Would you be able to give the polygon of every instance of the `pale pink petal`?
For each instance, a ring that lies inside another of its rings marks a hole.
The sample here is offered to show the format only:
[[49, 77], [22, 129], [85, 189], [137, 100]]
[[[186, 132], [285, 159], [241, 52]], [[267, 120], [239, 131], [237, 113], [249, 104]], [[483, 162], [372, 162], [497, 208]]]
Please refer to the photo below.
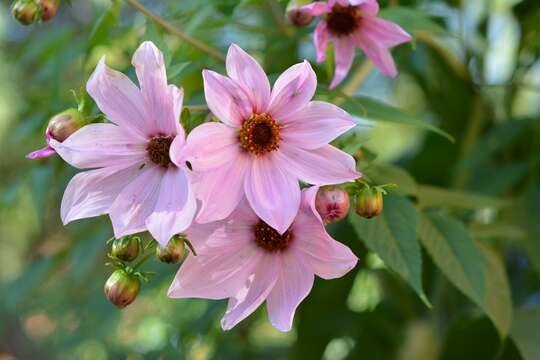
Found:
[[229, 78], [209, 70], [203, 70], [203, 77], [205, 96], [208, 106], [211, 111], [219, 120], [228, 125], [235, 127], [240, 127], [243, 121], [249, 118], [253, 112], [253, 107], [249, 98], [245, 91], [237, 85], [234, 81]]
[[244, 186], [246, 197], [255, 213], [266, 223], [282, 234], [289, 228], [297, 213], [300, 205], [300, 189], [297, 177], [277, 167], [275, 161], [269, 156], [259, 158], [252, 162], [251, 167], [248, 171], [245, 178]]
[[317, 84], [317, 78], [309, 62], [305, 61], [292, 66], [280, 75], [273, 87], [269, 111], [270, 114], [279, 121], [283, 117], [294, 112], [299, 110], [309, 102], [313, 96], [315, 92]]
[[138, 163], [126, 168], [122, 167], [110, 167], [82, 172], [74, 176], [70, 181], [64, 193], [61, 205], [61, 214], [62, 222], [66, 224], [74, 220], [85, 218], [93, 217], [108, 213], [110, 207], [118, 195], [129, 182], [141, 172]]
[[197, 207], [196, 201], [184, 170], [174, 167], [170, 167], [166, 171], [161, 180], [159, 193], [155, 207], [152, 213], [146, 220], [146, 226], [151, 235], [159, 242], [161, 246], [166, 246], [169, 241], [173, 236], [182, 232], [189, 227], [194, 217]]
[[275, 328], [281, 331], [286, 332], [291, 330], [295, 312], [299, 304], [304, 300], [311, 290], [314, 282], [314, 274], [312, 270], [303, 263], [304, 260], [292, 251], [288, 251], [279, 256], [281, 263], [279, 270], [278, 279], [268, 297], [266, 305], [270, 321]]
[[28, 159], [35, 159], [46, 158], [52, 156], [56, 154], [55, 150], [49, 145], [47, 145], [47, 146], [27, 154], [27, 155], [24, 156]]
[[313, 186], [303, 189], [302, 191], [301, 206], [301, 210], [308, 213], [313, 213], [318, 220], [323, 224], [324, 224], [323, 220], [320, 215], [316, 208], [316, 199], [318, 191], [320, 188], [320, 186]]
[[248, 156], [244, 154], [240, 154], [235, 160], [223, 166], [207, 172], [197, 173], [194, 175], [193, 184], [197, 198], [201, 200], [202, 204], [201, 208], [196, 218], [197, 223], [205, 223], [223, 219], [230, 215], [242, 199], [244, 194], [244, 180], [250, 164], [250, 160]]
[[315, 274], [324, 279], [332, 279], [341, 277], [356, 266], [358, 259], [348, 247], [333, 239], [328, 235], [323, 225], [311, 211], [300, 210], [292, 229], [295, 235], [294, 249], [290, 249], [300, 255], [306, 262], [306, 264]]
[[365, 17], [361, 24], [361, 29], [362, 35], [370, 38], [375, 42], [386, 48], [393, 47], [411, 41], [412, 37], [398, 25], [383, 19], [374, 17]]
[[158, 197], [161, 181], [165, 171], [162, 167], [148, 166], [142, 169], [143, 171], [128, 184], [121, 192], [112, 204], [109, 210], [109, 213], [113, 226], [114, 233], [116, 238], [146, 230], [146, 220], [154, 210]]
[[305, 5], [300, 8], [300, 10], [307, 13], [312, 16], [320, 16], [330, 12], [331, 9], [326, 2], [320, 1], [316, 1], [309, 4]]
[[328, 44], [329, 39], [329, 35], [326, 21], [320, 21], [316, 27], [313, 35], [314, 43], [316, 50], [316, 59], [319, 63], [324, 61], [326, 57], [326, 51]]
[[186, 140], [183, 136], [179, 135], [174, 138], [169, 150], [169, 156], [172, 162], [176, 164], [179, 168], [187, 169], [184, 158], [186, 145]]
[[226, 165], [242, 156], [238, 139], [238, 131], [221, 123], [212, 122], [202, 124], [191, 131], [188, 137], [187, 142], [181, 153], [175, 150], [172, 154], [172, 159], [177, 165], [189, 161], [194, 171], [208, 171]]
[[228, 76], [239, 84], [249, 96], [253, 105], [253, 111], [259, 113], [266, 112], [271, 93], [269, 81], [264, 71], [257, 61], [242, 49], [233, 43], [229, 48], [227, 55], [226, 64], [227, 72]]
[[95, 70], [88, 81], [87, 86], [87, 91], [94, 100], [99, 108], [110, 120], [135, 136], [145, 138], [151, 130], [151, 124], [146, 121], [147, 116], [142, 95], [140, 91], [127, 76], [117, 71], [110, 69], [105, 63], [104, 56], [99, 62]]
[[[190, 255], [182, 265], [168, 291], [168, 297], [173, 298], [194, 298], [221, 299], [233, 296], [244, 288], [249, 277], [253, 275], [258, 264], [264, 253], [253, 244], [248, 244], [244, 241], [233, 241], [228, 237], [226, 242], [221, 242], [227, 246], [216, 247], [211, 254], [200, 253], [196, 256]], [[244, 237], [251, 235], [251, 233], [247, 233]], [[238, 236], [234, 240], [239, 240]], [[210, 238], [214, 237], [213, 233]]]
[[151, 125], [152, 135], [163, 134], [167, 135], [176, 134], [178, 117], [175, 117], [175, 110], [177, 106], [174, 102], [175, 94], [170, 92], [167, 83], [166, 71], [162, 52], [150, 41], [145, 41], [139, 47], [133, 55], [132, 63], [136, 71], [147, 112], [147, 120]]
[[227, 310], [221, 322], [223, 330], [229, 330], [256, 310], [265, 300], [277, 281], [278, 273], [278, 257], [273, 254], [264, 253], [259, 260], [254, 273], [248, 278], [248, 282], [245, 287], [238, 292], [235, 296], [230, 298]]
[[356, 170], [356, 166], [354, 158], [348, 154], [330, 145], [326, 145], [318, 149], [306, 150], [285, 143], [281, 143], [279, 151], [276, 151], [276, 158], [278, 159], [279, 165], [291, 174], [293, 174], [306, 183], [317, 185], [325, 185], [338, 184], [358, 178], [360, 175]]
[[353, 63], [355, 52], [356, 47], [354, 41], [352, 37], [337, 37], [333, 39], [335, 54], [335, 72], [334, 77], [330, 85], [330, 89], [333, 89], [343, 81], [347, 75]]
[[328, 0], [328, 7], [331, 8], [335, 6], [335, 5], [339, 5], [345, 7], [349, 6], [350, 5], [349, 0]]
[[330, 103], [319, 101], [312, 101], [302, 109], [285, 118], [282, 123], [283, 127], [280, 133], [283, 141], [305, 149], [311, 149], [320, 148], [354, 127], [355, 123], [352, 118], [347, 112], [336, 106]]
[[139, 159], [141, 164], [144, 163], [146, 154], [146, 141], [137, 137], [133, 137], [130, 133], [125, 132], [124, 128], [112, 124], [98, 123], [86, 125], [74, 133], [61, 143], [53, 139], [50, 140], [50, 144], [61, 157], [72, 166], [79, 168], [94, 168], [120, 165], [126, 163], [133, 163], [134, 160]]
[[353, 6], [359, 6], [360, 10], [365, 14], [374, 16], [375, 15], [379, 12], [379, 5], [377, 1], [375, 0], [349, 0], [350, 5]]
[[180, 119], [182, 110], [184, 94], [184, 90], [174, 85], [168, 85], [169, 96], [171, 97], [173, 105], [173, 115], [175, 120], [176, 128], [176, 133], [177, 137], [182, 137], [180, 138], [185, 139], [185, 132], [181, 124]]

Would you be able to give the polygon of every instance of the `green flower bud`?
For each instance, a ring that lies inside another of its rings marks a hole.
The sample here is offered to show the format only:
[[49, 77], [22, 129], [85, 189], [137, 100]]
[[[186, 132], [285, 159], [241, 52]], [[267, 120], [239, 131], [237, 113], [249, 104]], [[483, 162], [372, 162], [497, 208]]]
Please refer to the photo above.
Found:
[[184, 256], [185, 252], [185, 245], [184, 238], [179, 235], [175, 235], [169, 242], [166, 247], [162, 247], [158, 245], [156, 249], [156, 255], [160, 261], [166, 263], [170, 264], [174, 264], [180, 262]]
[[120, 308], [124, 308], [133, 302], [136, 298], [140, 290], [140, 286], [141, 286], [139, 278], [135, 275], [129, 274], [123, 269], [119, 269], [114, 271], [107, 281], [104, 287], [105, 294], [107, 298], [111, 303]]
[[13, 3], [11, 11], [13, 15], [21, 24], [26, 25], [30, 25], [38, 19], [39, 13], [39, 8], [36, 2], [32, 0], [18, 0]]
[[141, 247], [141, 241], [139, 237], [135, 236], [127, 236], [119, 239], [115, 239], [112, 244], [111, 254], [120, 260], [130, 262], [136, 259], [139, 255]]
[[383, 210], [383, 196], [382, 192], [376, 189], [366, 187], [361, 191], [357, 197], [356, 202], [356, 210], [357, 214], [361, 216], [369, 219], [377, 216], [381, 214]]
[[52, 117], [49, 122], [46, 133], [46, 137], [47, 136], [56, 140], [59, 142], [63, 142], [66, 139], [72, 134], [86, 124], [86, 119], [77, 109], [71, 108]]

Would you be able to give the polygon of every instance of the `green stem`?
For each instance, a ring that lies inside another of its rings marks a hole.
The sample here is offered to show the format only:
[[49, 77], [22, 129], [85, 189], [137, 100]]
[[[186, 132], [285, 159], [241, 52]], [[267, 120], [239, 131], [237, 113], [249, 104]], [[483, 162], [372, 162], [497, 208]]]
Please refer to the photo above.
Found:
[[222, 53], [206, 44], [194, 38], [182, 31], [176, 28], [171, 24], [159, 16], [155, 14], [148, 9], [137, 0], [126, 0], [127, 3], [133, 7], [160, 26], [171, 33], [177, 36], [188, 43], [202, 51], [219, 60], [223, 62], [225, 61], [225, 57]]
[[154, 256], [154, 251], [151, 251], [151, 252], [147, 254], [132, 267], [133, 270], [135, 270], [139, 268], [141, 266], [149, 259]]

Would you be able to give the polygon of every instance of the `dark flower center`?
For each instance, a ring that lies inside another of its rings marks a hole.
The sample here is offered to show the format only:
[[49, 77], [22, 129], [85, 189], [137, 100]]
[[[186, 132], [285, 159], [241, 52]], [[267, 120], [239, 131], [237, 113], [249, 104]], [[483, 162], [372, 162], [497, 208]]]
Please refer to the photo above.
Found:
[[261, 155], [265, 153], [273, 151], [279, 148], [279, 141], [280, 125], [269, 115], [265, 113], [254, 114], [248, 119], [243, 122], [239, 135], [240, 144], [242, 148], [251, 153], [257, 155]]
[[293, 239], [293, 235], [291, 231], [287, 230], [283, 235], [280, 235], [279, 232], [274, 229], [261, 220], [254, 226], [255, 241], [257, 245], [266, 251], [271, 252], [276, 252], [285, 250], [289, 245]]
[[169, 153], [170, 147], [174, 138], [170, 136], [153, 136], [150, 140], [146, 148], [149, 157], [151, 161], [160, 166], [167, 167], [172, 164]]
[[350, 34], [355, 31], [358, 27], [360, 20], [361, 15], [357, 7], [352, 6], [344, 7], [337, 5], [332, 8], [332, 10], [327, 16], [327, 25], [329, 32], [336, 36], [346, 36]]

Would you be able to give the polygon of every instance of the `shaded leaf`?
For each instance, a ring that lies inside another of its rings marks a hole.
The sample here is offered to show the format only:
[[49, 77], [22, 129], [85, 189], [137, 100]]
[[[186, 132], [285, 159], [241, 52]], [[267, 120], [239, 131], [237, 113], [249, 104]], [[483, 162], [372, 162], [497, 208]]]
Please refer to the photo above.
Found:
[[449, 190], [433, 186], [425, 185], [419, 185], [418, 190], [419, 206], [423, 208], [436, 207], [449, 207], [475, 210], [473, 209], [488, 208], [500, 208], [506, 205], [505, 201], [501, 199], [458, 190]]
[[401, 195], [409, 195], [416, 196], [417, 192], [417, 184], [413, 177], [405, 170], [395, 165], [379, 163], [373, 163], [363, 171], [366, 176], [376, 184], [380, 184], [393, 183], [399, 186], [391, 191]]
[[535, 307], [533, 308], [524, 308], [515, 310], [514, 317], [510, 334], [521, 354], [525, 360], [535, 360], [540, 359], [540, 343], [538, 340], [538, 327], [540, 323], [540, 307]]
[[438, 35], [450, 35], [450, 33], [441, 25], [434, 20], [433, 16], [423, 11], [411, 8], [412, 7], [405, 7], [393, 6], [381, 10], [380, 15], [382, 17], [398, 24], [410, 33], [414, 34], [420, 32], [427, 32]]

